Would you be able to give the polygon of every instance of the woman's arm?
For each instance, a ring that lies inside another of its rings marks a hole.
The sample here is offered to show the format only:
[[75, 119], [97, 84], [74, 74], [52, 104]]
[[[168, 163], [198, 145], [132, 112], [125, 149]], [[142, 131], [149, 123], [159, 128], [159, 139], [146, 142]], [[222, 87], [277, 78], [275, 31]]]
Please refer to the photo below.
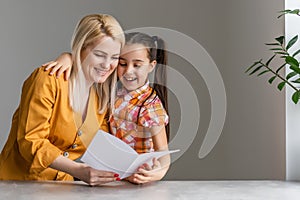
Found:
[[92, 186], [99, 185], [110, 182], [118, 180], [120, 180], [119, 175], [112, 172], [97, 170], [86, 165], [82, 163], [78, 163], [67, 158], [62, 156], [58, 156], [53, 162], [50, 166], [52, 168], [69, 174], [83, 181]]
[[49, 120], [54, 117], [53, 115], [53, 107], [56, 101], [56, 92], [58, 88], [56, 84], [56, 80], [52, 77], [50, 77], [41, 68], [35, 70], [27, 80], [23, 84], [22, 92], [19, 109], [19, 119], [17, 134], [17, 138], [18, 146], [21, 156], [27, 161], [26, 165], [29, 165], [29, 174], [38, 174], [50, 166], [52, 168], [63, 171], [75, 177], [79, 178], [83, 181], [91, 185], [96, 185], [119, 179], [111, 172], [105, 172], [94, 169], [81, 163], [77, 163], [69, 159], [62, 156], [62, 150], [57, 146], [50, 142], [49, 138], [51, 125]]
[[69, 80], [68, 79], [70, 76], [71, 71], [72, 67], [72, 57], [70, 53], [67, 52], [63, 53], [54, 61], [51, 61], [41, 65], [46, 67], [45, 69], [46, 71], [51, 69], [50, 75], [56, 74], [57, 72], [56, 77], [59, 77], [63, 72], [65, 76], [65, 80]]

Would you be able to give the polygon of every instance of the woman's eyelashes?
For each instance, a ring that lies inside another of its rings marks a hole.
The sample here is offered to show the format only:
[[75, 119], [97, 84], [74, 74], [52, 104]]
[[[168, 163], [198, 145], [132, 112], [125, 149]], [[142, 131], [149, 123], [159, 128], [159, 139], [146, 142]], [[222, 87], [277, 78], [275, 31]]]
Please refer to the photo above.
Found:
[[110, 59], [115, 60], [119, 60], [119, 56], [114, 56]]
[[106, 58], [106, 55], [102, 54], [95, 53], [93, 54], [97, 57], [103, 58]]
[[[107, 55], [102, 54], [94, 53], [95, 56], [101, 58], [107, 59]], [[111, 60], [119, 60], [119, 56], [113, 56], [112, 55]]]

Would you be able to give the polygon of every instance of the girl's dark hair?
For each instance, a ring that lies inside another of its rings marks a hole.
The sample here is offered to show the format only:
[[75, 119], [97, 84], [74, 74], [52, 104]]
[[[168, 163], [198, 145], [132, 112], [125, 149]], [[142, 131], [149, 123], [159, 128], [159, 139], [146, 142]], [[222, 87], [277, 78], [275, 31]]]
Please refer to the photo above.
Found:
[[[138, 32], [131, 32], [133, 33], [129, 33], [125, 34], [125, 40], [126, 40], [125, 44], [141, 44], [147, 48], [148, 56], [150, 62], [156, 60], [157, 63], [155, 68], [154, 75], [154, 82], [152, 86], [154, 90], [155, 90], [157, 95], [160, 99], [167, 113], [168, 113], [168, 99], [166, 83], [167, 81], [166, 67], [167, 61], [167, 53], [165, 50], [165, 41], [160, 38], [156, 36], [152, 37], [146, 34]], [[166, 127], [166, 131], [168, 142], [169, 140], [169, 122]], [[147, 100], [153, 94], [151, 91], [151, 93], [147, 99], [142, 103], [141, 107], [144, 107], [143, 106]], [[138, 113], [138, 117], [139, 119], [139, 115]]]

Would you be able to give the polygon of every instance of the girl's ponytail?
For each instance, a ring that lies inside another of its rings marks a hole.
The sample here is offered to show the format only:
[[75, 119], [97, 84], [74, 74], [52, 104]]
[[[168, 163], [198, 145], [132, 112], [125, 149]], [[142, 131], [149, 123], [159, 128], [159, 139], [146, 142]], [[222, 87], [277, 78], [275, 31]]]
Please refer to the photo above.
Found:
[[[156, 48], [156, 57], [155, 59], [157, 63], [155, 68], [153, 88], [154, 88], [164, 107], [167, 113], [168, 113], [168, 93], [166, 85], [167, 83], [167, 53], [165, 49], [165, 43], [162, 39], [157, 37], [158, 36], [153, 36], [152, 38], [154, 41]], [[166, 127], [166, 131], [168, 142], [169, 140], [169, 131], [170, 133], [169, 126], [169, 122]]]

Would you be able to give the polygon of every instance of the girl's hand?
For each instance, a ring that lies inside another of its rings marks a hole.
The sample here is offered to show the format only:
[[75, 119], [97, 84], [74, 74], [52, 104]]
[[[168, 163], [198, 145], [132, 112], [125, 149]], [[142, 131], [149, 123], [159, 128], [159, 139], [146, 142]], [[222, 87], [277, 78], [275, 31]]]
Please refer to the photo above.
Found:
[[65, 76], [65, 80], [69, 80], [68, 79], [70, 76], [71, 71], [72, 67], [72, 58], [70, 54], [68, 53], [63, 53], [55, 60], [57, 61], [51, 61], [41, 65], [46, 67], [45, 69], [46, 71], [50, 69], [51, 69], [50, 75], [52, 75], [56, 73], [56, 77], [59, 77], [63, 72]]
[[138, 168], [137, 173], [136, 173], [125, 179], [126, 180], [132, 183], [137, 184], [143, 184], [155, 181], [161, 180], [167, 171], [162, 168], [162, 167], [160, 162], [155, 158], [153, 158], [153, 165], [151, 166], [147, 165], [149, 164], [144, 164]]

